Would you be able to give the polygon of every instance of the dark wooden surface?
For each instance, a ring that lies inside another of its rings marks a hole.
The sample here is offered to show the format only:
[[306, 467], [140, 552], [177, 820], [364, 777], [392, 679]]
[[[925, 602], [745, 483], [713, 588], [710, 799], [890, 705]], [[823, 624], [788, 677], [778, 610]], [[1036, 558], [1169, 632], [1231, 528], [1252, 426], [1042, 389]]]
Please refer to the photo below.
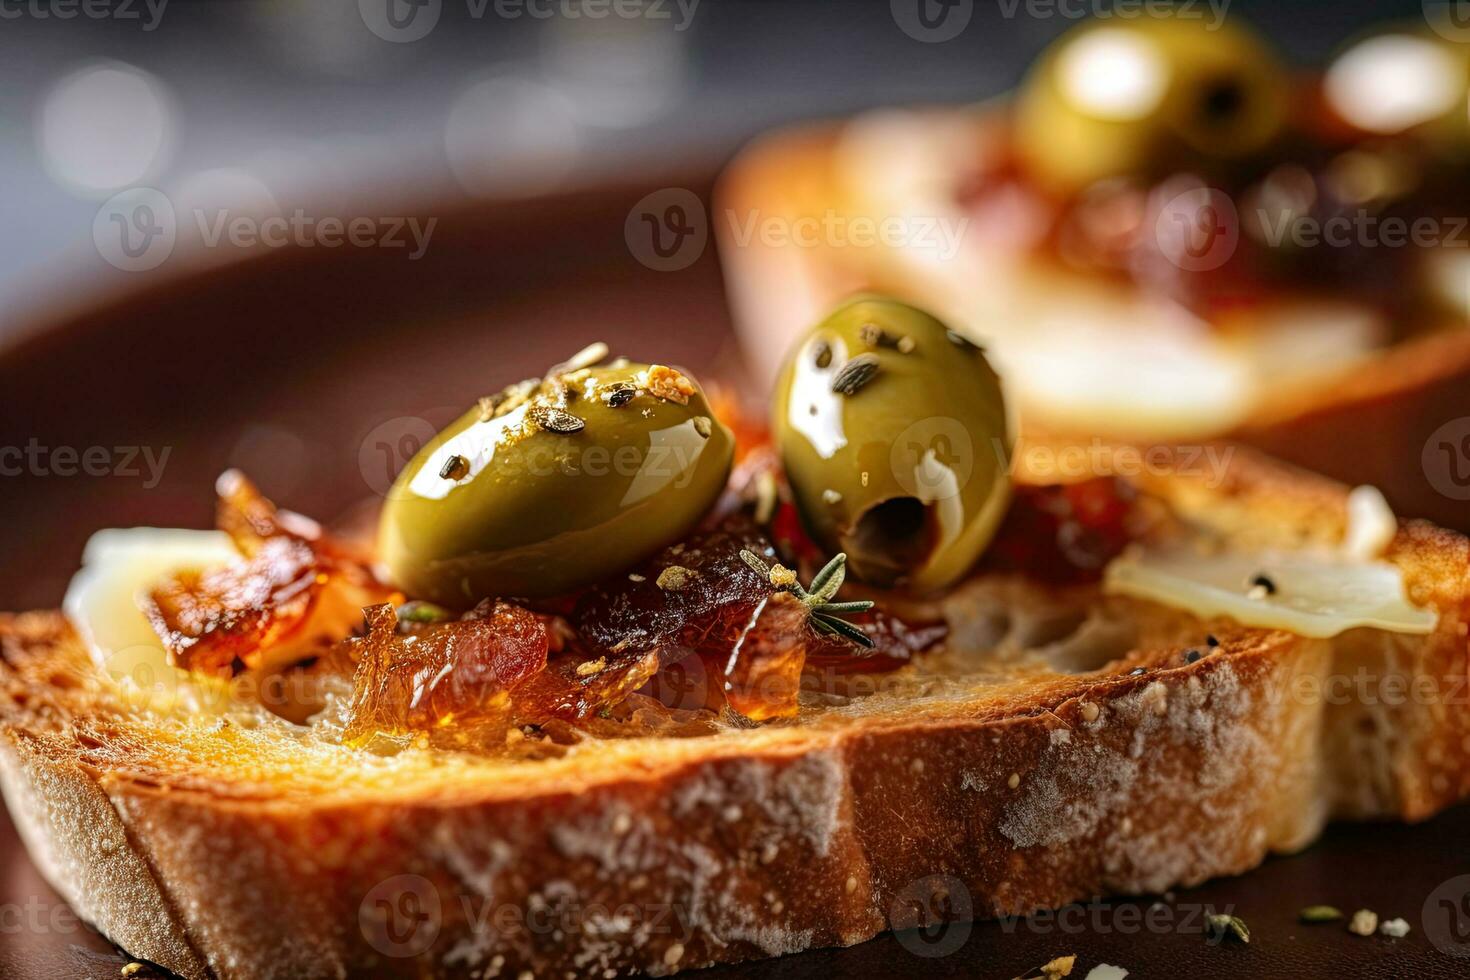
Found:
[[[538, 203], [409, 211], [441, 218], [431, 248], [420, 262], [369, 249], [283, 251], [184, 277], [128, 280], [101, 264], [79, 270], [76, 282], [109, 298], [66, 297], [75, 313], [35, 317], [31, 340], [0, 355], [0, 446], [146, 447], [170, 453], [156, 487], [128, 475], [68, 476], [35, 472], [0, 478], [0, 609], [55, 606], [89, 533], [100, 527], [145, 524], [208, 526], [213, 476], [228, 465], [242, 465], [281, 503], [330, 522], [372, 504], [387, 452], [414, 433], [417, 418], [437, 425], [477, 395], [527, 375], [596, 338], [635, 357], [680, 363], [707, 374], [738, 375], [712, 244], [697, 263], [677, 273], [653, 271], [635, 260], [623, 236], [628, 209], [651, 189], [678, 185], [706, 193], [707, 177], [673, 175], [644, 186], [602, 190]], [[1470, 938], [1470, 879], [1444, 884], [1470, 872], [1470, 810], [1463, 808], [1422, 826], [1341, 826], [1304, 854], [1270, 861], [1253, 874], [1178, 893], [1150, 914], [1151, 899], [1084, 907], [1060, 923], [979, 923], [926, 939], [915, 934], [708, 973], [712, 977], [1016, 977], [1064, 953], [1078, 955], [1078, 977], [1104, 961], [1143, 977], [1323, 976], [1454, 977], [1470, 975]], [[127, 960], [75, 919], [39, 877], [6, 822], [0, 830], [0, 977], [114, 977]], [[1318, 902], [1404, 917], [1414, 929], [1406, 939], [1356, 938], [1339, 925], [1298, 926], [1296, 910]], [[1234, 910], [1252, 926], [1252, 944], [1209, 944], [1199, 931], [1205, 906]]]

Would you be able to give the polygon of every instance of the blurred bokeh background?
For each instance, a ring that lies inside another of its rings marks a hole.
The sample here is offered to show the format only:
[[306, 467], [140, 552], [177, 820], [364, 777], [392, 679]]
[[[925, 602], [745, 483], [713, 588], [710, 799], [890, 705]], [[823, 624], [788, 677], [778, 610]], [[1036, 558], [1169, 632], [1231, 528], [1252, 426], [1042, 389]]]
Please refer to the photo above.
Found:
[[[907, 0], [808, 2], [792, 0], [363, 0], [0, 0], [0, 199], [6, 219], [0, 230], [0, 319], [63, 292], [73, 296], [99, 268], [90, 233], [102, 202], [128, 187], [157, 186], [179, 206], [282, 211], [308, 205], [318, 214], [343, 210], [345, 194], [415, 200], [536, 194], [666, 167], [674, 160], [712, 168], [750, 135], [774, 124], [885, 103], [982, 98], [1009, 88], [1047, 41], [1105, 3], [1100, 0], [955, 0], [969, 18], [954, 38], [938, 43], [918, 40], [899, 26]], [[1298, 65], [1310, 66], [1371, 22], [1423, 16], [1420, 2], [1214, 0], [1214, 7], [1257, 24]], [[1211, 17], [1208, 0], [1190, 1]]]

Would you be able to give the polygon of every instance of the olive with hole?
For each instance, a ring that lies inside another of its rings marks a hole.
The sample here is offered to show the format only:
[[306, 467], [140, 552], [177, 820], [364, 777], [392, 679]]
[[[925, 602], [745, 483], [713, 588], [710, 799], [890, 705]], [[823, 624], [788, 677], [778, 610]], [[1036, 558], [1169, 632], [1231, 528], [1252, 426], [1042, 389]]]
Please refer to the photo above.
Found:
[[803, 337], [787, 359], [777, 384], [772, 429], [804, 527], [814, 539], [831, 552], [845, 552], [854, 576], [877, 585], [903, 585], [920, 592], [942, 588], [964, 575], [988, 545], [1009, 501], [1008, 463], [1011, 439], [1000, 382], [981, 349], [928, 314], [906, 304], [882, 297], [860, 297], [839, 308]]
[[712, 412], [699, 385], [676, 368], [619, 361], [602, 367], [595, 363], [606, 350], [590, 350], [542, 379], [530, 379], [482, 401], [423, 447], [397, 479], [385, 503], [379, 526], [379, 551], [394, 584], [410, 596], [463, 609], [488, 596], [541, 597], [565, 593], [623, 570], [689, 533], [722, 493], [733, 458], [734, 437]]
[[1207, 18], [1145, 17], [1130, 22], [1100, 21], [1070, 31], [1043, 55], [1024, 82], [1016, 108], [1016, 149], [1036, 182], [1060, 193], [1074, 193], [1102, 179], [1117, 177], [1157, 178], [1187, 168], [1211, 177], [1267, 148], [1282, 130], [1287, 119], [1289, 78], [1274, 56], [1253, 33], [1230, 22], [1214, 24]]

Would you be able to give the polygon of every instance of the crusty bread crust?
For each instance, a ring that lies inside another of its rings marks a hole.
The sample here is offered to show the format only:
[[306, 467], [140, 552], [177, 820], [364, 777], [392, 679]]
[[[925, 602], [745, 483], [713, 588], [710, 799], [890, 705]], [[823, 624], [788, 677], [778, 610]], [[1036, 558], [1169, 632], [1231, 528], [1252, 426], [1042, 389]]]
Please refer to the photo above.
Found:
[[[0, 784], [40, 868], [77, 910], [129, 951], [188, 977], [473, 976], [653, 974], [858, 941], [935, 914], [1011, 915], [1106, 893], [1146, 893], [1248, 870], [1270, 853], [1305, 846], [1331, 817], [1423, 818], [1470, 793], [1470, 708], [1450, 684], [1466, 676], [1470, 545], [1459, 535], [1411, 523], [1396, 538], [1389, 557], [1404, 568], [1412, 596], [1442, 611], [1436, 634], [1397, 638], [1359, 629], [1329, 641], [1196, 620], [1148, 604], [1094, 596], [1086, 601], [1137, 628], [1127, 652], [1065, 670], [1045, 659], [1002, 670], [971, 651], [950, 651], [946, 670], [901, 672], [869, 696], [847, 699], [827, 694], [796, 722], [703, 737], [585, 741], [553, 759], [514, 761], [411, 751], [380, 757], [318, 739], [207, 719], [166, 723], [119, 706], [59, 613], [0, 617]], [[1228, 536], [1286, 544], [1340, 539], [1345, 513], [1341, 488], [1238, 451], [1221, 486], [1155, 469], [1139, 486]], [[1382, 686], [1394, 675], [1446, 684], [1430, 703], [1387, 704]], [[1340, 702], [1322, 694], [1349, 664], [1369, 669], [1367, 696]], [[1014, 609], [1049, 598], [1035, 586], [997, 582]], [[1208, 628], [1221, 646], [1191, 663], [1182, 655]]]
[[[1470, 414], [1470, 334], [1462, 323], [1440, 332], [1411, 338], [1321, 376], [1273, 386], [1238, 425], [1191, 435], [1240, 442], [1351, 484], [1369, 483], [1381, 489], [1399, 512], [1470, 532], [1470, 509], [1425, 476], [1426, 443], [1441, 426]], [[916, 277], [913, 264], [895, 260], [887, 248], [803, 243], [801, 247], [767, 247], [759, 237], [739, 242], [732, 231], [749, 214], [790, 225], [824, 215], [868, 215], [874, 204], [855, 198], [850, 179], [840, 176], [843, 123], [805, 124], [763, 136], [747, 147], [725, 171], [717, 188], [715, 208], [730, 301], [737, 323], [778, 351], [784, 350], [790, 336], [774, 337], [771, 325], [799, 326], [816, 321], [834, 303], [858, 290], [886, 290], [904, 296], [926, 296], [929, 285]], [[907, 124], [945, 132], [948, 144], [974, 145], [973, 159], [982, 159], [1004, 117], [1000, 111], [919, 110]], [[957, 160], [956, 174], [973, 160]]]

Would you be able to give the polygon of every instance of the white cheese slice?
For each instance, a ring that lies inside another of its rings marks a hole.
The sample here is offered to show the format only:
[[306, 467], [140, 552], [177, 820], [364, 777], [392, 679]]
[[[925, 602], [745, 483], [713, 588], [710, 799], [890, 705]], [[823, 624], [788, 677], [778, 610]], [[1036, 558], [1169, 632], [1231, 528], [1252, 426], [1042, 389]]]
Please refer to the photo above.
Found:
[[1118, 558], [1105, 570], [1104, 591], [1153, 601], [1203, 617], [1229, 617], [1247, 626], [1287, 630], [1305, 637], [1326, 638], [1356, 627], [1371, 627], [1397, 633], [1424, 634], [1434, 630], [1438, 613], [1409, 603], [1400, 569], [1383, 561], [1354, 561], [1317, 553], [1222, 553], [1207, 556], [1184, 550], [1164, 552], [1139, 549]]
[[224, 532], [140, 527], [99, 531], [90, 538], [84, 550], [82, 568], [73, 576], [63, 603], [63, 611], [81, 636], [99, 669], [115, 681], [149, 695], [168, 698], [178, 693], [186, 673], [170, 665], [162, 644], [139, 604], [148, 589], [164, 578], [185, 570], [200, 570], [238, 560], [241, 555]]

